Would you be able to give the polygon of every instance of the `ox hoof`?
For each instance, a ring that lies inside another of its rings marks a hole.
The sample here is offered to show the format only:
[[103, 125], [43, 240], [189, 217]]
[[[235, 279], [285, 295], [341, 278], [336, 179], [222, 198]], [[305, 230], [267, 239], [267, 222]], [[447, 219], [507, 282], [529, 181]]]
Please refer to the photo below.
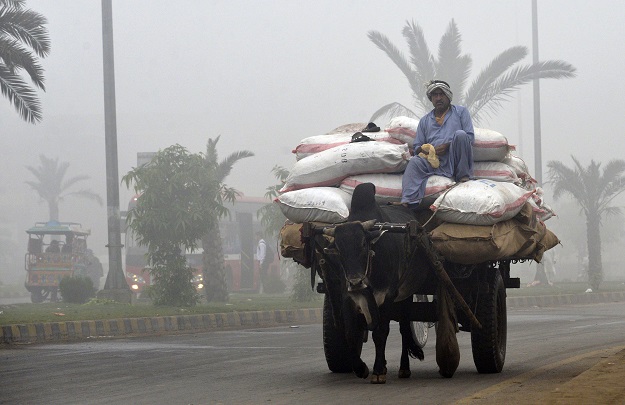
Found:
[[373, 374], [371, 377], [371, 381], [370, 379], [371, 384], [385, 384], [386, 382], [386, 375], [384, 374], [379, 375]]
[[411, 373], [410, 369], [399, 369], [398, 373], [398, 377], [401, 378], [410, 378], [411, 374]]

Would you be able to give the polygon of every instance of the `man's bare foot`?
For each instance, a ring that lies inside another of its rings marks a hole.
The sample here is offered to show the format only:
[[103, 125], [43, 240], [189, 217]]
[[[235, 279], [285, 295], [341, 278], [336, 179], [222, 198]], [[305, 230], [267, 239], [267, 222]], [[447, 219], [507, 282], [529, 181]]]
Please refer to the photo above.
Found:
[[408, 206], [408, 204], [406, 203], [398, 202], [394, 201], [396, 202], [389, 202], [388, 205], [398, 206], [402, 206], [407, 208]]

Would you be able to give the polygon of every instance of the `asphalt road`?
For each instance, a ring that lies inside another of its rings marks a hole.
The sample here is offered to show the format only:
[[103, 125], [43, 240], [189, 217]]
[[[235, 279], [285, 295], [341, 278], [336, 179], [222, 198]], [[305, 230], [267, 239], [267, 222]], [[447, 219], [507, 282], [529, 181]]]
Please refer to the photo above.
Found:
[[[328, 371], [323, 354], [321, 324], [249, 330], [211, 332], [198, 334], [108, 340], [103, 339], [77, 343], [32, 345], [19, 345], [0, 350], [0, 403], [47, 404], [242, 404], [429, 403], [478, 402], [479, 393], [488, 392], [500, 402], [531, 402], [528, 395], [574, 377], [598, 361], [601, 349], [625, 345], [625, 303], [614, 303], [546, 308], [519, 308], [508, 311], [508, 351], [503, 373], [490, 375], [478, 375], [473, 364], [469, 333], [459, 332], [461, 363], [452, 380], [438, 376], [435, 360], [434, 329], [424, 350], [426, 358], [423, 362], [412, 360], [412, 378], [399, 380], [396, 376], [399, 362], [400, 342], [397, 324], [393, 324], [387, 352], [389, 377], [386, 385], [374, 385], [351, 374], [333, 374]], [[373, 361], [373, 344], [370, 339], [363, 348], [363, 359], [371, 369]]]

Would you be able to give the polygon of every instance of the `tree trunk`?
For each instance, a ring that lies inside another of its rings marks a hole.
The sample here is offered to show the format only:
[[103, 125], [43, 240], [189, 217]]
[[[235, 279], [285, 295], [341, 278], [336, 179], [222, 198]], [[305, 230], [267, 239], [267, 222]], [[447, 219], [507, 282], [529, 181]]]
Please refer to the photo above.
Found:
[[600, 224], [598, 216], [589, 216], [587, 220], [588, 267], [588, 278], [591, 288], [595, 291], [599, 291], [600, 284], [603, 280], [602, 262], [601, 253]]
[[203, 251], [202, 263], [203, 261], [203, 274], [206, 298], [208, 302], [228, 302], [228, 289], [225, 272], [226, 272], [222, 246], [222, 242], [218, 222], [216, 222], [202, 239]]
[[59, 221], [59, 206], [57, 201], [48, 201], [49, 211], [49, 219], [50, 221], [54, 220]]

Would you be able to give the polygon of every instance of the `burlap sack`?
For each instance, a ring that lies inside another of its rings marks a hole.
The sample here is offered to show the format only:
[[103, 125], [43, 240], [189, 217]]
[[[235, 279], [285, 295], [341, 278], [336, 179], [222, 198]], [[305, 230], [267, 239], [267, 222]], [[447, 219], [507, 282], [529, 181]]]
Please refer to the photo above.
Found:
[[296, 261], [300, 262], [304, 260], [304, 245], [301, 238], [301, 234], [302, 224], [294, 223], [287, 221], [280, 231], [280, 235], [279, 239], [280, 243], [280, 252], [282, 257], [292, 258]]
[[536, 230], [513, 219], [490, 225], [473, 225], [444, 223], [433, 230], [430, 235], [435, 249], [449, 261], [462, 264], [476, 264], [488, 261], [515, 257], [518, 252], [536, 244], [535, 236]]

